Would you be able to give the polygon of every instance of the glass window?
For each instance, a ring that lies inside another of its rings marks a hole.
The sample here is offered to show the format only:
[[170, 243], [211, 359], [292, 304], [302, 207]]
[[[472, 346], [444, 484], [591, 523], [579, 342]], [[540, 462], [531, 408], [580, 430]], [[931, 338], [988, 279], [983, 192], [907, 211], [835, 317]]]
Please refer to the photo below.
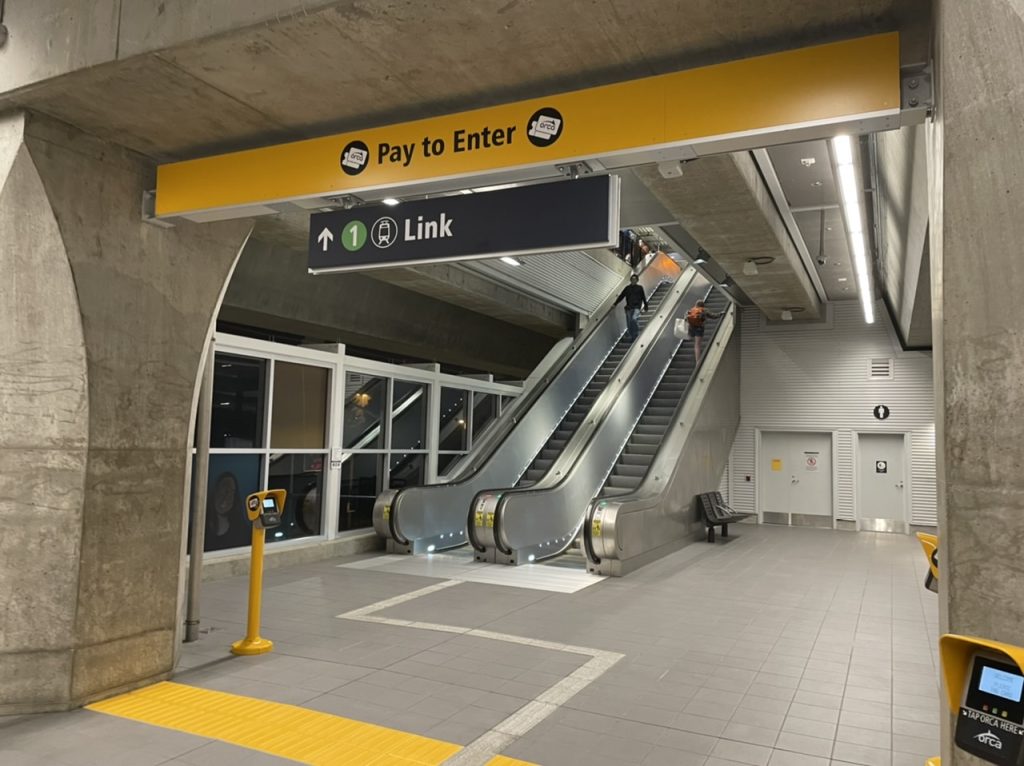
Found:
[[390, 456], [390, 489], [400, 489], [406, 487], [423, 485], [425, 476], [426, 454], [422, 453], [395, 453]]
[[480, 392], [473, 392], [473, 399], [472, 435], [475, 440], [491, 425], [497, 415], [497, 396]]
[[346, 379], [345, 410], [344, 417], [344, 447], [354, 449], [378, 449], [383, 447], [382, 418], [387, 389], [387, 379], [359, 374], [347, 374]]
[[427, 402], [427, 388], [426, 384], [395, 380], [392, 410], [392, 424], [391, 449], [425, 449]]
[[266, 360], [217, 353], [215, 357], [214, 393], [211, 426], [211, 448], [259, 448], [263, 446], [265, 402]]
[[270, 455], [268, 489], [286, 489], [287, 495], [281, 526], [267, 531], [266, 540], [271, 542], [320, 534], [323, 502], [323, 468], [324, 456], [320, 454], [290, 454], [274, 453]]
[[450, 471], [454, 469], [466, 453], [439, 453], [438, 458], [438, 476], [446, 476]]
[[458, 389], [442, 387], [441, 391], [439, 449], [445, 451], [465, 451], [468, 447], [468, 410], [469, 392]]
[[509, 396], [500, 396], [501, 408], [501, 412], [504, 412], [510, 404], [511, 404], [515, 397]]
[[256, 454], [237, 455], [221, 454], [211, 454], [209, 460], [209, 473], [207, 498], [204, 551], [213, 551], [249, 545], [251, 541], [251, 524], [248, 519], [244, 505], [244, 501], [247, 495], [262, 489], [261, 472], [264, 455]]
[[343, 531], [368, 527], [372, 526], [372, 512], [375, 500], [381, 491], [381, 478], [383, 474], [384, 454], [349, 454], [344, 456], [341, 469], [341, 483], [338, 530]]
[[277, 449], [323, 449], [325, 445], [325, 430], [327, 415], [328, 369], [284, 362], [275, 362], [274, 369], [273, 405], [272, 413], [271, 446]]

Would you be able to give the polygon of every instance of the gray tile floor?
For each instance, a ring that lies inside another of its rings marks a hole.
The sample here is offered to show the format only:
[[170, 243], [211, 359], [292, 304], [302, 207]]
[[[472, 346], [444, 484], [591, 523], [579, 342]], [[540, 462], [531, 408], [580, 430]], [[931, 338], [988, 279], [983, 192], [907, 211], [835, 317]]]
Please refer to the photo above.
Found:
[[[568, 594], [466, 582], [379, 612], [382, 617], [461, 626], [623, 653], [624, 658], [513, 743], [504, 754], [547, 766], [620, 764], [702, 766], [917, 766], [938, 752], [937, 597], [922, 587], [926, 564], [913, 537], [743, 525], [727, 544], [696, 544], [630, 575]], [[184, 648], [177, 677], [179, 682], [294, 704], [466, 745], [579, 668], [589, 658], [553, 649], [511, 644], [474, 636], [339, 619], [336, 615], [425, 587], [436, 579], [340, 566], [336, 560], [268, 572], [263, 634], [276, 642], [275, 653], [255, 658], [232, 658], [226, 646], [244, 633], [246, 579], [205, 584], [203, 640]], [[85, 711], [0, 720], [0, 764], [69, 766], [187, 764], [191, 766], [288, 763], [234, 746]]]

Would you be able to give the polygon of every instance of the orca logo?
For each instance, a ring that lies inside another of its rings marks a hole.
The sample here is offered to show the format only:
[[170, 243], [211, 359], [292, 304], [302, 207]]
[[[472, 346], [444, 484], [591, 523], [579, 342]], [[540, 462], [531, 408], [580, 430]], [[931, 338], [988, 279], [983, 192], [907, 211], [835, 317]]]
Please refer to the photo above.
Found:
[[1002, 742], [996, 735], [989, 730], [975, 736], [975, 739], [982, 744], [998, 750], [1002, 750]]
[[528, 138], [532, 144], [539, 147], [550, 146], [558, 140], [562, 133], [564, 124], [562, 116], [556, 109], [548, 107], [538, 110], [530, 119], [527, 129]]
[[355, 140], [348, 143], [344, 149], [341, 156], [340, 163], [342, 170], [349, 175], [357, 175], [363, 171], [368, 163], [369, 157], [369, 151], [367, 145], [361, 141]]

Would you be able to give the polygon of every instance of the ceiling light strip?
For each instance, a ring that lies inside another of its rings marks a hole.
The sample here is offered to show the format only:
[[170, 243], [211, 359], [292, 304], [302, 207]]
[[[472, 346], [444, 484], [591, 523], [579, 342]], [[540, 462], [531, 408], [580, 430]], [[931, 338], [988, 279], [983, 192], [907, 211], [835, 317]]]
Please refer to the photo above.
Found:
[[832, 139], [833, 156], [836, 163], [842, 205], [851, 252], [854, 260], [854, 267], [865, 320], [869, 324], [874, 323], [874, 311], [871, 287], [871, 279], [864, 236], [864, 221], [861, 208], [861, 196], [856, 167], [854, 163], [854, 151], [852, 139], [847, 135], [839, 135]]

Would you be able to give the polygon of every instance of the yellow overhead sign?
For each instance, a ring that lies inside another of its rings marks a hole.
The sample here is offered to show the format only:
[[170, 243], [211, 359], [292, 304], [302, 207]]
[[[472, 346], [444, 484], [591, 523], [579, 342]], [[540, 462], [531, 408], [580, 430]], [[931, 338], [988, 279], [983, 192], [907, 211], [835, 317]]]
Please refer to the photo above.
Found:
[[158, 167], [155, 214], [162, 217], [320, 197], [493, 172], [626, 154], [652, 148], [694, 145], [725, 137], [764, 136], [799, 127], [832, 125], [896, 114], [900, 107], [899, 35], [889, 33], [688, 70], [445, 116], [164, 165]]

